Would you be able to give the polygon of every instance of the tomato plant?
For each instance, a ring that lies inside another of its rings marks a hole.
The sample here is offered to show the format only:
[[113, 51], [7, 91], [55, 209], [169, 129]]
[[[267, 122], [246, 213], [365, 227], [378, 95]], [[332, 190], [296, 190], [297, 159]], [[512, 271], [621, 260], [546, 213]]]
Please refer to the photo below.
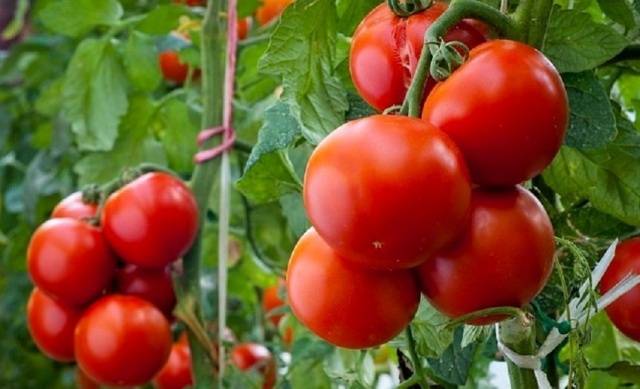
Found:
[[159, 56], [159, 62], [162, 73], [165, 79], [180, 85], [184, 83], [188, 76], [189, 70], [189, 66], [181, 61], [178, 52], [171, 50], [166, 50], [168, 51], [161, 52]]
[[236, 367], [242, 371], [255, 370], [260, 370], [263, 374], [263, 382], [262, 389], [268, 389], [273, 388], [275, 384], [276, 364], [270, 351], [263, 345], [252, 343], [242, 343], [235, 346], [231, 351], [231, 361]]
[[182, 338], [173, 344], [168, 360], [154, 379], [154, 386], [158, 389], [182, 389], [191, 386], [193, 382], [191, 367], [191, 356], [189, 347], [186, 338]]
[[176, 299], [173, 287], [171, 275], [168, 269], [148, 269], [136, 267], [135, 265], [126, 265], [125, 267], [117, 270], [115, 278], [115, 289], [117, 293], [139, 297], [152, 303], [165, 314], [168, 318], [172, 317], [172, 312], [176, 303]]
[[51, 218], [61, 218], [86, 219], [96, 216], [97, 204], [85, 202], [82, 197], [83, 197], [82, 192], [75, 192], [64, 199], [56, 205], [51, 214]]

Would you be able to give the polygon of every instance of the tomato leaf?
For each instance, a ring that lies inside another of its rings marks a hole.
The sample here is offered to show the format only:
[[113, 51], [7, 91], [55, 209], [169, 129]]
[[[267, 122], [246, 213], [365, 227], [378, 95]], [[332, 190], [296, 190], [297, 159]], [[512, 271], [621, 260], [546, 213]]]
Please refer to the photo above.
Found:
[[169, 165], [172, 169], [180, 173], [186, 173], [192, 170], [193, 166], [193, 157], [197, 150], [196, 138], [200, 128], [199, 121], [199, 116], [190, 111], [189, 106], [180, 100], [172, 99], [166, 103], [159, 114], [159, 118], [162, 126], [159, 130], [159, 137], [165, 150], [168, 159]]
[[312, 144], [316, 144], [325, 136], [343, 123], [345, 113], [348, 108], [345, 91], [333, 67], [336, 44], [337, 24], [337, 15], [334, 1], [301, 0], [295, 2], [286, 9], [272, 36], [268, 49], [259, 64], [260, 71], [282, 79], [284, 87], [284, 98], [290, 103], [293, 115], [300, 124], [303, 136]]
[[124, 52], [124, 63], [127, 74], [134, 87], [142, 91], [153, 91], [160, 83], [162, 78], [157, 58], [158, 54], [155, 47], [155, 43], [151, 37], [137, 31], [133, 31], [129, 36]]
[[299, 193], [292, 193], [282, 196], [280, 199], [280, 205], [281, 205], [283, 214], [287, 220], [287, 223], [290, 229], [296, 238], [300, 237], [310, 226], [310, 224], [306, 216], [302, 198]]
[[581, 149], [594, 148], [604, 146], [616, 136], [616, 125], [613, 110], [606, 91], [593, 72], [588, 71], [579, 73], [567, 73], [562, 76], [568, 93], [570, 105], [570, 124], [565, 142], [569, 146]]
[[634, 18], [633, 10], [631, 4], [626, 0], [597, 0], [598, 4], [602, 10], [611, 20], [624, 26], [626, 30], [631, 29], [636, 26], [636, 22]]
[[464, 348], [473, 343], [480, 341], [484, 341], [489, 338], [490, 338], [495, 327], [491, 325], [480, 326], [470, 325], [463, 325], [463, 334], [461, 342], [461, 347]]
[[121, 117], [127, 110], [127, 84], [124, 70], [117, 52], [110, 42], [104, 40], [86, 39], [78, 47], [67, 69], [63, 91], [63, 109], [66, 117], [71, 123], [80, 150], [108, 150], [112, 148], [117, 136], [117, 131]]
[[292, 146], [300, 136], [301, 130], [299, 124], [292, 114], [289, 105], [284, 102], [279, 102], [265, 112], [265, 122], [259, 133], [258, 141], [251, 153], [245, 167], [243, 176], [236, 183], [236, 188], [254, 203], [264, 203], [274, 201], [285, 194], [300, 191], [301, 185], [300, 181], [287, 154], [286, 149]]
[[174, 29], [178, 27], [179, 18], [189, 11], [187, 7], [175, 4], [166, 4], [155, 7], [152, 11], [145, 15], [143, 19], [136, 25], [136, 29], [141, 32], [154, 35], [162, 35], [170, 33]]
[[462, 347], [463, 333], [463, 328], [458, 328], [454, 334], [454, 340], [439, 358], [428, 358], [429, 365], [437, 377], [438, 377], [449, 383], [456, 385], [464, 385], [468, 377], [473, 359], [478, 343], [472, 343], [466, 346]]
[[553, 10], [544, 44], [543, 51], [561, 72], [581, 72], [595, 67], [602, 64], [620, 52], [628, 43], [626, 38], [608, 25], [596, 23], [588, 13], [571, 10], [563, 10], [556, 6]]
[[338, 28], [340, 32], [350, 37], [354, 32], [356, 28], [362, 20], [370, 11], [381, 3], [379, 0], [362, 0], [358, 1], [342, 0], [337, 0], [337, 7], [339, 18], [339, 23]]
[[120, 128], [118, 139], [112, 151], [100, 152], [89, 154], [81, 159], [75, 166], [74, 170], [79, 176], [79, 182], [80, 186], [92, 183], [104, 183], [116, 177], [124, 168], [136, 166], [143, 162], [148, 162], [166, 166], [166, 157], [162, 145], [150, 136], [149, 126], [156, 108], [148, 98], [139, 96], [132, 99], [128, 112], [123, 118]]
[[436, 358], [443, 354], [454, 340], [454, 334], [452, 329], [447, 329], [446, 326], [450, 319], [442, 315], [423, 298], [421, 300], [419, 308], [414, 319], [411, 324], [416, 342], [419, 354], [423, 356]]
[[123, 15], [123, 10], [120, 4], [117, 0], [61, 0], [50, 2], [38, 15], [47, 28], [54, 32], [73, 37], [77, 37], [87, 33], [97, 26], [106, 25], [112, 25], [118, 21]]

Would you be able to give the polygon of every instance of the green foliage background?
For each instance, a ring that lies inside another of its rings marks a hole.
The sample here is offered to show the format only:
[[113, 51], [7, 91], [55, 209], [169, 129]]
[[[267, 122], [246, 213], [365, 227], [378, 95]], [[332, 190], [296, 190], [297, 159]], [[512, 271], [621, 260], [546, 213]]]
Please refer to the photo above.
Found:
[[[65, 388], [74, 386], [72, 367], [51, 362], [39, 353], [29, 338], [25, 323], [25, 304], [31, 286], [25, 271], [25, 252], [30, 234], [63, 196], [86, 184], [107, 182], [125, 169], [146, 161], [169, 167], [189, 179], [202, 109], [198, 81], [190, 81], [181, 89], [164, 83], [156, 60], [159, 49], [178, 48], [184, 61], [198, 65], [197, 46], [187, 46], [169, 35], [184, 14], [198, 20], [203, 12], [166, 1], [142, 0], [33, 0], [27, 20], [33, 31], [27, 39], [0, 56], [0, 329], [0, 388]], [[243, 145], [255, 146], [248, 152], [238, 151], [233, 155], [235, 187], [232, 202], [232, 233], [236, 251], [230, 267], [229, 325], [240, 338], [268, 343], [275, 352], [282, 349], [277, 330], [266, 325], [259, 303], [259, 289], [271, 284], [284, 269], [293, 244], [308, 226], [300, 195], [304, 165], [315, 144], [344, 121], [373, 113], [357, 95], [348, 75], [349, 38], [362, 17], [380, 1], [371, 0], [298, 0], [275, 25], [253, 29], [251, 37], [241, 43], [238, 67], [235, 126]], [[551, 316], [558, 315], [611, 239], [636, 233], [640, 222], [640, 61], [633, 60], [640, 40], [640, 2], [636, 0], [556, 0], [543, 50], [562, 73], [571, 101], [571, 124], [565, 147], [545, 173], [528, 184], [545, 205], [554, 222], [557, 235], [575, 243], [575, 250], [560, 249], [558, 270], [537, 302]], [[428, 357], [430, 377], [446, 386], [487, 387], [487, 366], [495, 357], [495, 339], [488, 328], [442, 329], [446, 319], [423, 302], [413, 325], [421, 355]], [[388, 347], [363, 353], [337, 350], [311, 335], [288, 317], [296, 333], [287, 372], [280, 379], [281, 387], [328, 388], [341, 383], [351, 388], [371, 387], [381, 371], [389, 371], [398, 359]], [[598, 315], [553, 358], [560, 368], [584, 388], [614, 388], [624, 384], [640, 384], [640, 347], [619, 334], [604, 315]], [[215, 313], [216, 216], [217, 201], [213, 197], [205, 236], [207, 311]], [[232, 371], [228, 377], [231, 388], [246, 385], [259, 379]], [[241, 14], [250, 16], [260, 1], [241, 1]], [[401, 336], [390, 346], [405, 347]], [[196, 45], [200, 38], [196, 30], [191, 37]], [[388, 354], [391, 359], [380, 362], [378, 356]]]

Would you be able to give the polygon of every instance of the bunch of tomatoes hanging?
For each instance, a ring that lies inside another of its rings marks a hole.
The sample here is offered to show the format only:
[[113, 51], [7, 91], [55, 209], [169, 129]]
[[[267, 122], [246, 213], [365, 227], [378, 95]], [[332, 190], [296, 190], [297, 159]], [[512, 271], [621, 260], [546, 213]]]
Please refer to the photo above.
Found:
[[[541, 203], [521, 184], [539, 174], [552, 161], [562, 145], [568, 123], [568, 101], [562, 79], [550, 61], [536, 49], [514, 40], [492, 40], [483, 23], [462, 19], [443, 39], [462, 43], [471, 49], [465, 62], [440, 83], [430, 79], [425, 85], [422, 118], [387, 114], [372, 116], [346, 123], [324, 139], [311, 155], [304, 178], [304, 205], [313, 227], [301, 237], [291, 256], [287, 273], [288, 300], [296, 317], [311, 330], [332, 344], [348, 348], [365, 348], [385, 343], [400, 333], [414, 317], [422, 293], [437, 310], [452, 318], [495, 307], [524, 307], [543, 289], [553, 267], [555, 246], [553, 226]], [[351, 77], [362, 98], [380, 112], [402, 104], [416, 70], [426, 31], [447, 8], [445, 3], [435, 2], [431, 7], [405, 18], [397, 17], [385, 3], [366, 16], [353, 36], [350, 60]], [[470, 320], [472, 325], [495, 323], [504, 317], [492, 315]]]

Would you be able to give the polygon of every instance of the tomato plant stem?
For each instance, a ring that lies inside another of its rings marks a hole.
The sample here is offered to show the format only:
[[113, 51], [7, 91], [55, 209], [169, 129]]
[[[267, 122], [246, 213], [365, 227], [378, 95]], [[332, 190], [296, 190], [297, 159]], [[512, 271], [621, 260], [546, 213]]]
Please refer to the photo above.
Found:
[[426, 32], [423, 48], [414, 76], [401, 110], [401, 114], [417, 117], [421, 115], [421, 106], [424, 88], [429, 75], [431, 56], [431, 44], [437, 44], [450, 28], [465, 18], [473, 18], [481, 20], [493, 26], [501, 36], [514, 38], [519, 36], [518, 29], [511, 19], [493, 7], [476, 0], [453, 0], [449, 7], [433, 24]]
[[415, 339], [412, 332], [411, 326], [410, 325], [406, 328], [405, 332], [407, 339], [407, 346], [409, 350], [410, 355], [414, 370], [414, 375], [409, 380], [413, 379], [415, 376], [415, 383], [419, 384], [422, 388], [427, 388], [430, 386], [426, 380], [426, 375], [424, 370], [419, 356], [417, 352]]
[[549, 19], [553, 5], [553, 0], [522, 0], [515, 11], [514, 16], [516, 24], [522, 35], [520, 40], [536, 48], [541, 48], [544, 42], [544, 38], [547, 30]]
[[495, 307], [477, 311], [461, 316], [452, 321], [447, 324], [447, 327], [452, 328], [460, 324], [478, 319], [485, 318], [493, 316], [506, 316], [510, 318], [514, 317], [518, 317], [523, 318], [526, 314], [522, 309], [515, 307], [507, 307]]
[[[522, 355], [531, 355], [535, 353], [535, 320], [523, 320], [519, 317], [500, 322], [500, 335], [502, 343], [514, 351]], [[520, 368], [511, 361], [507, 361], [510, 380], [512, 389], [537, 389], [538, 387], [534, 372], [530, 369]]]
[[[225, 23], [219, 16], [225, 11], [226, 1], [222, 0], [212, 0], [208, 2], [202, 29], [201, 53], [202, 59], [203, 112], [202, 119], [202, 128], [210, 128], [222, 124], [223, 81], [225, 60]], [[194, 243], [188, 253], [183, 257], [184, 271], [177, 281], [177, 293], [179, 304], [184, 300], [192, 299], [194, 315], [199, 320], [203, 320], [202, 303], [203, 295], [200, 287], [201, 271], [202, 232], [212, 188], [220, 164], [216, 158], [202, 164], [197, 165], [194, 171], [191, 184], [193, 192], [197, 202], [200, 219], [200, 231]], [[211, 388], [217, 386], [210, 360], [207, 356], [207, 351], [198, 341], [196, 334], [188, 330], [192, 359], [192, 364], [195, 383], [193, 388]], [[221, 141], [215, 137], [202, 144], [202, 149], [210, 148]]]

